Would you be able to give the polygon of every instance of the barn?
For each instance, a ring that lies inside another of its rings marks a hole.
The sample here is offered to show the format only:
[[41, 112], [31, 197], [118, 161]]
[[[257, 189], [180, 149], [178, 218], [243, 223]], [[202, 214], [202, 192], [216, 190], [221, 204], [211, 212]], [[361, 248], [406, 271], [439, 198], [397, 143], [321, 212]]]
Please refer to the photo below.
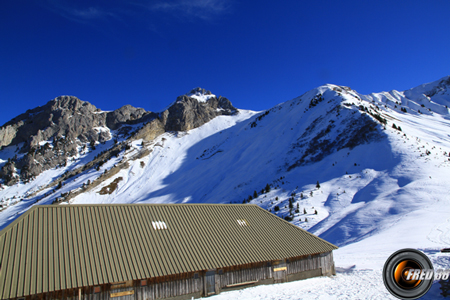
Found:
[[262, 284], [269, 284], [335, 274], [332, 251], [337, 247], [291, 224], [256, 205], [212, 204], [126, 204], [116, 205], [35, 205], [0, 232], [0, 299], [27, 299], [122, 300], [185, 299], [203, 297], [230, 290]]

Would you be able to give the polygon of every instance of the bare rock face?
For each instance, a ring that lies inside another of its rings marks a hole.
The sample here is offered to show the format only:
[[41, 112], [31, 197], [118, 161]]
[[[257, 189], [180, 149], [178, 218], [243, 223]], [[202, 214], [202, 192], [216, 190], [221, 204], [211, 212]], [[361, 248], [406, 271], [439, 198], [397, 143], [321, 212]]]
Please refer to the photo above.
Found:
[[18, 116], [2, 126], [2, 130], [16, 131], [14, 138], [5, 138], [0, 141], [2, 146], [17, 145], [21, 143], [25, 143], [24, 151], [28, 151], [30, 147], [35, 147], [41, 142], [46, 141], [54, 137], [65, 137], [71, 139], [87, 140], [93, 134], [88, 131], [95, 127], [100, 127], [105, 125], [106, 113], [103, 113], [93, 105], [89, 103], [72, 96], [62, 96], [50, 101], [46, 105], [36, 108]]
[[122, 124], [141, 119], [141, 118], [146, 115], [150, 113], [141, 108], [136, 108], [130, 105], [126, 105], [112, 112], [108, 112], [106, 118], [106, 124], [109, 128], [114, 130], [118, 128]]
[[12, 126], [9, 125], [1, 128], [0, 129], [0, 147], [9, 145], [15, 137], [16, 135], [16, 129]]
[[156, 118], [149, 122], [144, 124], [144, 126], [139, 130], [135, 136], [136, 139], [142, 139], [146, 141], [151, 141], [155, 139], [157, 137], [165, 132], [165, 130], [163, 124], [160, 120]]
[[[121, 124], [140, 118], [147, 113], [144, 109], [140, 109], [127, 105], [113, 112], [103, 112], [91, 104], [72, 96], [61, 96], [50, 101], [43, 106], [29, 110], [8, 122], [0, 128], [0, 146], [23, 145], [20, 152], [25, 154], [21, 159], [13, 161], [16, 169], [20, 170], [20, 178], [25, 181], [35, 177], [45, 170], [65, 165], [68, 158], [77, 154], [77, 146], [88, 143], [104, 142], [112, 138], [109, 129], [115, 129]], [[12, 175], [14, 169], [6, 165], [1, 169], [0, 176], [6, 184], [13, 184], [16, 180]]]
[[[166, 115], [162, 118], [166, 131], [184, 131], [196, 128], [208, 122], [217, 116], [222, 115], [231, 115], [237, 112], [236, 108], [232, 106], [231, 102], [226, 98], [219, 96], [219, 98], [213, 95], [211, 95], [209, 91], [201, 90], [200, 96], [208, 96], [206, 101], [199, 101], [198, 99], [188, 95], [179, 96], [174, 104], [168, 109]], [[197, 91], [195, 88], [190, 94]]]
[[4, 165], [0, 170], [0, 178], [2, 178], [6, 185], [11, 185], [15, 184], [19, 179], [17, 175], [16, 177], [15, 171], [15, 167], [14, 162], [9, 161], [9, 162]]

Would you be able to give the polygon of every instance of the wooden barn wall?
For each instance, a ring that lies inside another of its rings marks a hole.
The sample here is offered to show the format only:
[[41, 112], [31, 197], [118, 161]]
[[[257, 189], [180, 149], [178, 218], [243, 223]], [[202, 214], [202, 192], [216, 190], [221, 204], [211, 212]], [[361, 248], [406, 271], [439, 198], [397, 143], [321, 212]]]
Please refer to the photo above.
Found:
[[[204, 292], [204, 272], [199, 272], [196, 279], [192, 273], [174, 277], [155, 278], [148, 281], [146, 286], [141, 286], [139, 281], [132, 282], [131, 286], [112, 290], [110, 285], [101, 286], [101, 293], [93, 293], [93, 287], [83, 288], [82, 291], [81, 300], [152, 300], [168, 298], [175, 298], [180, 299], [182, 295], [190, 296], [185, 299], [191, 299], [191, 296], [200, 297]], [[220, 273], [218, 269], [215, 276], [216, 288], [216, 293], [220, 293], [221, 289], [226, 289], [228, 285], [257, 281], [260, 282], [267, 282], [275, 278], [273, 269], [280, 266], [286, 266], [287, 270], [286, 275], [290, 275], [313, 270], [321, 270], [320, 275], [330, 275], [334, 274], [334, 265], [332, 252], [317, 255], [294, 258], [289, 260], [289, 263], [273, 264], [266, 263], [250, 264], [222, 269]], [[79, 289], [72, 289], [63, 291], [30, 296], [22, 299], [31, 300], [79, 300]], [[111, 297], [111, 293], [128, 292], [133, 294], [121, 296]]]
[[321, 254], [321, 260], [322, 274], [325, 275], [329, 276], [330, 275], [335, 275], [335, 266], [334, 264], [333, 253], [331, 252], [325, 254]]
[[287, 274], [292, 274], [310, 270], [312, 270], [320, 268], [320, 257], [316, 256], [312, 256], [314, 257], [308, 257], [301, 259], [296, 260], [291, 262], [287, 264]]
[[316, 269], [321, 269], [323, 275], [331, 275], [334, 271], [334, 264], [332, 252], [320, 254], [319, 255], [309, 256], [301, 258], [293, 259], [287, 265], [287, 274], [293, 274]]
[[215, 275], [218, 277], [219, 283], [220, 288], [224, 288], [228, 285], [251, 281], [259, 281], [271, 278], [273, 277], [273, 273], [272, 266], [269, 266], [268, 263], [263, 263], [261, 264], [256, 264], [249, 267], [251, 268], [229, 268], [225, 269], [222, 275]]
[[[140, 281], [134, 282], [133, 286], [129, 287], [114, 289], [110, 289], [109, 285], [101, 286], [101, 292], [97, 293], [93, 293], [94, 287], [82, 288], [81, 300], [150, 300], [177, 297], [184, 295], [192, 295], [197, 294], [199, 297], [203, 287], [203, 279], [200, 275], [198, 279], [193, 279], [195, 277], [178, 279], [160, 282], [148, 282], [148, 286], [140, 286]], [[67, 290], [30, 296], [17, 299], [36, 300], [79, 300], [79, 289], [70, 289], [72, 290]], [[133, 294], [121, 296], [111, 297], [112, 293], [128, 292]]]
[[[193, 278], [179, 279], [171, 281], [165, 282], [154, 283], [150, 283], [146, 286], [136, 288], [136, 300], [149, 300], [174, 297], [185, 295], [194, 294], [200, 294], [203, 288], [203, 279], [200, 275], [198, 279]], [[133, 298], [124, 298], [122, 299], [114, 298], [114, 300], [130, 300]]]

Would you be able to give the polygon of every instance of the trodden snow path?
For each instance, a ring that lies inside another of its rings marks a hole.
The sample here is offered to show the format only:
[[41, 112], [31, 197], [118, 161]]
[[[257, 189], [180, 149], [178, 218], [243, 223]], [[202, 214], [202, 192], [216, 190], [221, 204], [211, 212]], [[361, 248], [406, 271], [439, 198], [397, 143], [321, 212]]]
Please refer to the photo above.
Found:
[[383, 284], [382, 275], [381, 271], [367, 270], [360, 270], [351, 272], [339, 273], [335, 276], [329, 277], [320, 277], [280, 284], [258, 286], [237, 291], [223, 292], [219, 295], [207, 298], [212, 300], [231, 299], [274, 299], [287, 299], [291, 300], [298, 299], [396, 299], [386, 289]]
[[[237, 299], [242, 300], [250, 299], [255, 300], [261, 299], [268, 300], [275, 300], [282, 299], [290, 300], [311, 299], [320, 300], [337, 299], [341, 300], [352, 299], [397, 299], [388, 292], [383, 283], [382, 274], [382, 270], [356, 270], [339, 273], [335, 276], [329, 277], [320, 277], [280, 284], [266, 285], [257, 286], [235, 291], [223, 292], [221, 294], [206, 298], [213, 300]], [[438, 299], [446, 299], [441, 295], [440, 284], [436, 280], [427, 294], [419, 299], [425, 300]]]

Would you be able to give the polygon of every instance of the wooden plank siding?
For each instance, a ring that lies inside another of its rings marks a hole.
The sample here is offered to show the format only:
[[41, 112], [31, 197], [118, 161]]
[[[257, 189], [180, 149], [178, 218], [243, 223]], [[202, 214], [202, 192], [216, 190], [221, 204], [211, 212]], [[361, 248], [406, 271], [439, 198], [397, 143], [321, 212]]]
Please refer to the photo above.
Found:
[[[152, 300], [185, 296], [185, 299], [204, 297], [205, 271], [193, 273], [185, 273], [176, 275], [153, 278], [146, 279], [147, 286], [141, 286], [141, 280], [130, 281], [123, 283], [100, 285], [101, 292], [94, 294], [94, 286], [86, 287], [82, 288], [81, 300]], [[285, 266], [287, 267], [287, 273], [290, 275], [320, 270], [320, 274], [314, 276], [325, 275], [331, 275], [331, 270], [334, 270], [334, 266], [332, 252], [292, 258], [287, 261], [267, 262], [255, 263], [229, 267], [215, 271], [216, 290], [216, 294], [228, 290], [261, 284], [269, 284], [274, 282], [275, 269]], [[79, 300], [79, 289], [66, 289], [68, 290], [59, 291], [24, 297], [27, 300]], [[226, 287], [231, 285], [237, 285], [230, 288]], [[240, 287], [238, 283], [245, 283]], [[197, 279], [194, 274], [198, 275]]]

